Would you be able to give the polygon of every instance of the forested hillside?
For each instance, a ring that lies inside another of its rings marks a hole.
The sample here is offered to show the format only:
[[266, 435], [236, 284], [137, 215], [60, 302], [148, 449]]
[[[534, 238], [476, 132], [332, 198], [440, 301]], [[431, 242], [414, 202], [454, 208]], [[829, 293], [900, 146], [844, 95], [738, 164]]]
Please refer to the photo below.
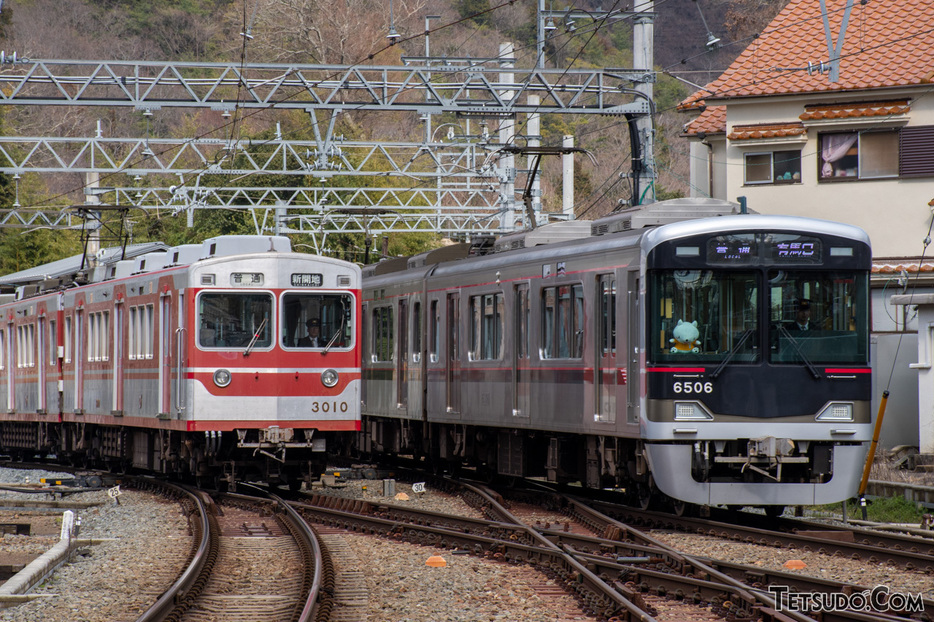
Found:
[[[535, 62], [535, 3], [488, 0], [194, 0], [6, 0], [0, 10], [0, 50], [33, 59], [133, 60], [355, 64], [400, 64], [402, 56], [424, 56], [425, 17], [431, 14], [431, 56], [492, 58], [502, 42], [514, 42], [518, 67], [533, 67]], [[214, 111], [179, 111], [146, 117], [131, 109], [11, 107], [0, 109], [0, 131], [7, 135], [90, 137], [98, 130], [111, 137], [165, 136], [179, 138], [210, 135], [260, 139], [272, 136], [277, 122], [283, 135], [299, 140], [312, 137], [307, 115], [274, 111], [226, 119]], [[655, 66], [701, 85], [716, 77], [788, 0], [656, 0]], [[618, 119], [546, 114], [542, 121], [543, 145], [559, 145], [563, 134], [574, 134], [595, 159], [580, 158], [575, 181], [578, 217], [593, 218], [611, 211], [629, 192], [628, 181], [619, 175], [629, 170], [629, 137], [625, 123]], [[631, 23], [626, 21], [599, 29], [580, 21], [572, 32], [559, 23], [546, 45], [547, 67], [631, 67]], [[663, 74], [655, 86], [659, 197], [679, 196], [688, 194], [687, 148], [678, 135], [685, 118], [674, 110], [677, 102], [694, 89]], [[136, 210], [132, 214], [133, 241], [159, 239], [171, 244], [197, 241], [214, 234], [254, 231], [248, 214], [213, 210], [198, 213], [192, 230], [185, 227], [184, 219]], [[77, 235], [57, 231], [0, 230], [0, 274], [15, 271], [44, 260], [78, 252]], [[39, 176], [28, 173], [15, 182], [8, 176], [0, 177], [0, 208], [13, 205], [67, 205], [83, 202], [84, 177], [80, 175]], [[415, 114], [354, 112], [341, 115], [338, 133], [351, 139], [413, 141], [424, 139], [419, 120]], [[545, 210], [560, 210], [560, 161], [544, 160], [542, 183]], [[389, 247], [391, 255], [412, 252], [433, 241], [433, 236], [392, 235]], [[327, 239], [334, 248], [362, 248], [361, 235], [332, 235]], [[632, 8], [620, 0], [611, 5], [582, 0], [575, 9], [607, 11]], [[398, 45], [388, 47], [386, 35], [392, 24], [403, 38]], [[705, 47], [709, 31], [721, 38], [721, 47]], [[256, 175], [242, 183], [257, 186], [273, 184]], [[290, 176], [276, 185], [302, 184], [302, 178]], [[567, 4], [547, 1], [547, 10], [563, 10]]]

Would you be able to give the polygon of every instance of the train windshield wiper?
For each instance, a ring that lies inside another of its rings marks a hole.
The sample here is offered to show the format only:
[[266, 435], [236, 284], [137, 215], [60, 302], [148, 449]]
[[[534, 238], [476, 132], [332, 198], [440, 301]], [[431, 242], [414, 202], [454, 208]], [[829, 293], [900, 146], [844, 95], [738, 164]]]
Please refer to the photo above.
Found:
[[779, 326], [778, 329], [780, 334], [787, 338], [798, 355], [811, 373], [814, 378], [818, 379], [821, 377], [819, 372], [815, 366], [810, 362], [801, 349], [797, 340], [784, 326]]
[[746, 329], [718, 366], [710, 376], [712, 379], [716, 379], [725, 367], [740, 350], [753, 333], [753, 329]]
[[245, 356], [249, 356], [258, 339], [264, 328], [267, 322], [267, 318], [263, 318], [261, 323], [255, 332], [251, 340], [247, 346], [243, 354]]
[[342, 318], [341, 324], [338, 330], [334, 334], [326, 345], [322, 353], [322, 354], [326, 354], [329, 350], [335, 343], [340, 335], [342, 335], [346, 324], [346, 309], [343, 309], [341, 314]]

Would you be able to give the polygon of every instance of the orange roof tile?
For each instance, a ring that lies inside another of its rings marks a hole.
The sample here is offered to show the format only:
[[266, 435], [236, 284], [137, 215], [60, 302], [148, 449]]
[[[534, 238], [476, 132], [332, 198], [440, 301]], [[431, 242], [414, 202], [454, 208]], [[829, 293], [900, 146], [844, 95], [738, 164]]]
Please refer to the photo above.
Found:
[[803, 121], [812, 120], [837, 119], [896, 115], [905, 114], [911, 110], [907, 100], [898, 100], [883, 102], [865, 102], [845, 104], [819, 105], [805, 105], [805, 112], [798, 117]]
[[731, 140], [746, 140], [764, 138], [776, 138], [796, 136], [806, 134], [806, 130], [801, 123], [784, 123], [780, 124], [736, 125], [735, 125], [727, 137]]
[[928, 261], [919, 264], [919, 261], [906, 260], [893, 259], [888, 260], [882, 259], [873, 260], [872, 274], [899, 274], [903, 271], [909, 274], [918, 273], [929, 273], [934, 272], [934, 262]]
[[726, 106], [709, 106], [695, 119], [685, 124], [683, 128], [683, 135], [688, 136], [695, 136], [701, 133], [708, 135], [725, 133], [726, 123]]
[[[840, 52], [839, 81], [832, 83], [828, 77], [829, 51], [820, 0], [791, 0], [762, 33], [752, 41], [720, 77], [706, 87], [715, 94], [699, 91], [684, 101], [704, 99], [823, 92], [833, 92], [925, 84], [931, 82], [934, 69], [934, 3], [929, 0], [901, 0], [897, 2], [878, 0], [853, 3]], [[838, 41], [847, 0], [825, 0], [828, 21], [834, 47]]]

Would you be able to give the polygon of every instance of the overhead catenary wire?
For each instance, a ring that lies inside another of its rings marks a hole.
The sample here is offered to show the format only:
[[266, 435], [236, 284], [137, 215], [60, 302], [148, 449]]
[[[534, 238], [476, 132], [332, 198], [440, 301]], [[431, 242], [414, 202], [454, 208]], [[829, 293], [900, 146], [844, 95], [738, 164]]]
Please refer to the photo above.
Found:
[[[447, 23], [441, 24], [434, 28], [426, 30], [424, 34], [431, 33], [436, 33], [452, 26], [501, 9], [512, 4], [512, 2], [503, 2], [503, 3], [493, 6], [474, 15], [461, 17], [461, 19]], [[377, 51], [368, 55], [366, 60], [370, 60], [393, 45], [398, 45], [402, 42], [408, 41], [422, 36], [423, 32], [417, 35], [401, 38], [400, 40], [388, 45]], [[231, 126], [239, 121], [238, 129], [242, 127], [242, 121], [248, 116], [259, 113], [270, 108], [274, 108], [277, 102], [271, 102], [267, 108], [263, 109], [259, 109], [230, 122]], [[244, 33], [251, 33], [252, 26], [256, 13], [256, 5], [254, 5], [253, 16], [249, 22], [246, 22], [246, 5], [244, 5]], [[227, 127], [227, 125], [223, 125], [218, 128], [215, 128], [198, 136], [194, 140], [207, 136], [215, 132], [219, 129]], [[206, 172], [206, 167], [202, 166], [191, 170], [189, 174], [195, 175]], [[580, 49], [575, 59], [579, 57], [592, 39], [592, 36]], [[242, 50], [242, 60], [245, 65], [246, 51], [245, 40]], [[612, 124], [608, 126], [604, 125], [601, 130], [593, 130], [594, 132], [601, 131], [605, 131], [607, 127], [612, 127], [616, 124]], [[901, 39], [902, 40], [925, 33], [919, 33], [914, 35], [910, 35]], [[67, 191], [56, 196], [60, 197], [68, 194], [72, 191]], [[264, 142], [258, 141], [255, 145], [261, 146]], [[656, 6], [665, 2], [665, 0], [657, 2]], [[664, 109], [666, 110], [656, 111], [658, 113], [667, 111], [672, 109]], [[819, 19], [819, 17], [806, 18], [809, 19]], [[738, 43], [734, 41], [729, 44], [734, 45]], [[116, 175], [121, 173], [117, 172], [109, 175]], [[598, 26], [593, 29], [598, 30], [600, 26]], [[776, 29], [768, 32], [773, 32], [780, 29]], [[578, 34], [582, 31], [578, 29]], [[52, 196], [52, 201], [56, 198]], [[881, 44], [879, 47], [887, 44]], [[564, 45], [568, 45], [568, 41]], [[586, 131], [583, 135], [587, 135]], [[526, 46], [530, 48], [533, 46]]]

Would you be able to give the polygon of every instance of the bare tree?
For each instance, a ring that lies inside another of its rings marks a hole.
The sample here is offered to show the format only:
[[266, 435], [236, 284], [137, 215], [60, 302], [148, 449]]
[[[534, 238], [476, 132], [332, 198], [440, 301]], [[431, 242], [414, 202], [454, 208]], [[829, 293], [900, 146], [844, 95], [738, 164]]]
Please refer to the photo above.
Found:
[[[254, 56], [269, 62], [306, 62], [324, 64], [345, 64], [366, 63], [389, 43], [385, 36], [388, 32], [389, 20], [389, 1], [379, 2], [375, 0], [341, 0], [325, 3], [314, 0], [267, 0], [233, 18], [242, 21], [246, 18], [253, 37], [249, 44]], [[404, 38], [406, 32], [418, 32], [422, 30], [416, 23], [426, 4], [425, 0], [393, 0], [393, 25]]]

